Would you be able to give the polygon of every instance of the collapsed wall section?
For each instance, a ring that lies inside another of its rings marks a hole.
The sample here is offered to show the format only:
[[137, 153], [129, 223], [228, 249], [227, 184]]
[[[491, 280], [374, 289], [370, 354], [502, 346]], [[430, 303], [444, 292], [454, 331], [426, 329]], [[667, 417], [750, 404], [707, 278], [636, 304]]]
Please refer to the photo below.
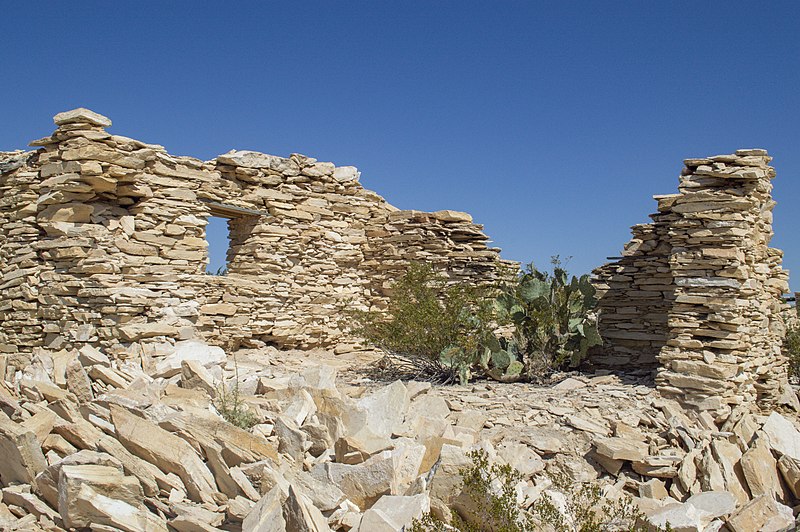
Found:
[[782, 251], [769, 247], [772, 231], [771, 179], [776, 175], [765, 150], [739, 150], [735, 154], [686, 160], [680, 179], [679, 194], [656, 196], [659, 212], [652, 216], [654, 223], [634, 227], [634, 238], [618, 261], [595, 270], [600, 291], [601, 333], [608, 344], [598, 352], [599, 359], [612, 365], [644, 362], [657, 369], [656, 385], [662, 393], [697, 409], [714, 411], [723, 417], [739, 404], [774, 405], [786, 380], [786, 361], [779, 350], [785, 330], [782, 316], [787, 308], [782, 296], [788, 289], [788, 273], [781, 269]]
[[[341, 313], [348, 307], [383, 307], [387, 288], [411, 261], [430, 261], [454, 279], [486, 284], [506, 275], [515, 264], [502, 261], [481, 230], [466, 213], [401, 211], [358, 183], [359, 171], [295, 154], [285, 158], [247, 151], [233, 151], [210, 161], [169, 155], [163, 147], [107, 133], [110, 119], [82, 109], [56, 115], [57, 132], [32, 143], [38, 151], [0, 154], [0, 256], [3, 260], [0, 299], [0, 352], [27, 354], [37, 347], [52, 350], [93, 345], [119, 357], [159, 358], [177, 341], [198, 338], [230, 348], [271, 343], [280, 347], [337, 346], [339, 350], [352, 349], [355, 339], [349, 337]], [[226, 276], [205, 274], [208, 257], [205, 227], [210, 215], [227, 217], [231, 238]]]

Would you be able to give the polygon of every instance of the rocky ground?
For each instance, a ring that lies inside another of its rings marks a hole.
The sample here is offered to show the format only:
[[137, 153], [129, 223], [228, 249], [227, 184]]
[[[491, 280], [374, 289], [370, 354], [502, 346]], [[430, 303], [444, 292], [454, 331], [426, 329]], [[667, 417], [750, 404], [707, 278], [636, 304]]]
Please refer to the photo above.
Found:
[[[447, 519], [453, 507], [469, 520], [476, 517], [459, 495], [460, 469], [471, 464], [467, 451], [482, 448], [493, 462], [511, 464], [524, 478], [514, 487], [519, 508], [529, 508], [546, 494], [571, 523], [569, 495], [551, 479], [564, 476], [574, 484], [596, 483], [608, 499], [630, 496], [653, 529], [668, 523], [677, 531], [717, 531], [792, 530], [800, 492], [800, 434], [796, 412], [757, 415], [739, 409], [725, 423], [681, 409], [676, 402], [658, 397], [647, 375], [571, 374], [551, 386], [481, 382], [466, 386], [435, 386], [422, 382], [379, 382], [368, 378], [364, 368], [377, 357], [369, 353], [238, 351], [235, 358], [199, 342], [183, 341], [164, 358], [136, 362], [112, 360], [93, 348], [38, 356], [24, 372], [8, 375], [0, 385], [0, 527], [4, 530], [266, 530], [351, 530], [364, 532], [400, 530], [426, 511]], [[231, 424], [216, 413], [223, 396], [230, 400], [237, 381], [239, 395], [256, 424], [246, 431]]]

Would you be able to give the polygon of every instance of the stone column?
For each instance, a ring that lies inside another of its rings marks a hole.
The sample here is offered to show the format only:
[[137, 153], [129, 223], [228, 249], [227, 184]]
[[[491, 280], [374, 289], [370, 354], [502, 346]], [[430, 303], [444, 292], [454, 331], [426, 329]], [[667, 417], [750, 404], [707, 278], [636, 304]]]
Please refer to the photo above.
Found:
[[735, 154], [688, 160], [680, 178], [679, 194], [659, 198], [659, 212], [675, 214], [666, 237], [670, 247], [669, 262], [675, 288], [675, 301], [668, 313], [668, 341], [658, 356], [660, 366], [656, 383], [662, 394], [676, 398], [688, 406], [715, 412], [718, 420], [724, 419], [734, 406], [749, 402], [766, 408], [774, 404], [786, 379], [786, 362], [779, 349], [785, 330], [781, 315], [785, 308], [781, 295], [788, 290], [788, 274], [780, 268], [782, 251], [768, 247], [772, 234], [772, 216], [771, 179], [776, 175], [765, 150], [738, 150]]

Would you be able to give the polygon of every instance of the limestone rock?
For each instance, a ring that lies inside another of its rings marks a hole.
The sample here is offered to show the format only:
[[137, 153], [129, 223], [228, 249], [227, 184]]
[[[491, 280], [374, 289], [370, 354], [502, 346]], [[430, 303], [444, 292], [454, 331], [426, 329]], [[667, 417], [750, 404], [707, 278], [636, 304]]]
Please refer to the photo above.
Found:
[[616, 460], [624, 460], [636, 462], [642, 462], [648, 455], [648, 448], [647, 444], [638, 441], [615, 437], [607, 438], [595, 438], [594, 443], [597, 453], [608, 458]]
[[111, 415], [118, 439], [132, 453], [166, 471], [178, 475], [184, 483], [191, 498], [199, 502], [211, 502], [217, 489], [214, 477], [190, 445], [180, 438], [143, 419], [138, 417], [115, 405], [111, 405]]
[[323, 515], [311, 502], [305, 495], [299, 492], [292, 486], [290, 486], [288, 497], [284, 504], [284, 518], [286, 522], [287, 530], [302, 532], [318, 532], [331, 531], [326, 519]]
[[757, 497], [739, 509], [727, 520], [727, 527], [733, 532], [749, 532], [757, 530], [763, 532], [777, 532], [789, 529], [795, 524], [791, 508], [784, 506], [765, 494]]
[[47, 464], [36, 436], [33, 432], [22, 428], [0, 413], [0, 454], [3, 458], [0, 462], [0, 481], [4, 486], [15, 482], [29, 484], [33, 483], [35, 476], [46, 468]]
[[86, 527], [93, 523], [102, 521], [104, 514], [102, 510], [98, 516], [92, 513], [93, 506], [82, 504], [85, 493], [81, 493], [82, 487], [88, 486], [93, 491], [101, 494], [115, 501], [120, 501], [136, 508], [143, 499], [141, 486], [135, 477], [125, 476], [116, 468], [100, 465], [65, 465], [60, 468], [58, 484], [58, 510], [68, 528], [77, 527]]
[[363, 515], [358, 530], [360, 532], [393, 532], [409, 526], [413, 520], [421, 518], [423, 514], [430, 511], [430, 499], [426, 493], [410, 496], [398, 496], [386, 495], [382, 497], [368, 510]]
[[167, 532], [166, 523], [154, 514], [143, 508], [131, 505], [123, 501], [110, 498], [93, 490], [89, 485], [82, 485], [73, 504], [82, 515], [92, 515], [92, 524], [114, 527], [125, 532]]
[[173, 351], [163, 359], [156, 364], [155, 374], [166, 378], [176, 375], [181, 372], [181, 365], [183, 361], [194, 361], [206, 367], [219, 364], [225, 361], [226, 357], [224, 350], [218, 347], [209, 345], [204, 342], [196, 340], [184, 340], [175, 343]]
[[53, 117], [54, 123], [59, 126], [75, 123], [87, 123], [95, 126], [106, 127], [110, 127], [112, 124], [111, 120], [104, 116], [85, 108], [79, 108], [59, 113]]
[[160, 336], [176, 336], [179, 330], [175, 327], [167, 324], [154, 322], [155, 323], [134, 323], [120, 327], [119, 330], [123, 339], [129, 341], [133, 341]]
[[783, 455], [778, 461], [778, 467], [783, 477], [795, 498], [800, 500], [800, 461], [793, 458], [788, 455]]
[[317, 467], [312, 473], [317, 479], [323, 482], [330, 482], [337, 486], [350, 500], [363, 510], [368, 508], [382, 496], [390, 493], [396, 478], [396, 461], [390, 451], [385, 451], [372, 457], [363, 463], [354, 465], [327, 463]]
[[757, 497], [761, 495], [767, 495], [773, 498], [780, 492], [780, 480], [777, 471], [777, 463], [770, 451], [769, 445], [764, 438], [759, 438], [751, 448], [742, 455], [741, 462], [742, 470], [750, 491], [753, 497]]
[[762, 428], [768, 439], [770, 448], [782, 455], [786, 455], [796, 460], [800, 460], [800, 433], [790, 421], [780, 414], [776, 412], [772, 412], [767, 419]]
[[283, 501], [285, 498], [282, 493], [280, 487], [276, 486], [263, 496], [244, 519], [242, 525], [242, 532], [286, 532], [286, 522], [283, 515]]

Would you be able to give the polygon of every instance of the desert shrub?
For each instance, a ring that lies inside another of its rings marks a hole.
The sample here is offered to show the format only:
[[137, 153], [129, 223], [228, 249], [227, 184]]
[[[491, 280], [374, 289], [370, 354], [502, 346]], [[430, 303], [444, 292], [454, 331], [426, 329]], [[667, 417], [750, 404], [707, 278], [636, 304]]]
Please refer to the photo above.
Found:
[[411, 532], [442, 532], [446, 531], [471, 532], [490, 530], [497, 532], [529, 532], [547, 529], [559, 531], [598, 532], [643, 532], [649, 530], [668, 532], [671, 528], [659, 529], [647, 525], [644, 515], [626, 494], [616, 499], [605, 497], [602, 489], [596, 482], [582, 483], [571, 482], [566, 476], [551, 477], [553, 489], [564, 494], [564, 506], [560, 507], [547, 493], [541, 495], [528, 510], [521, 509], [517, 502], [516, 487], [522, 478], [521, 474], [510, 466], [490, 463], [484, 450], [477, 450], [469, 454], [473, 464], [459, 471], [463, 481], [456, 491], [469, 498], [471, 512], [478, 518], [479, 525], [470, 522], [454, 511], [450, 525], [443, 523], [429, 513], [412, 523]]
[[479, 532], [483, 530], [491, 530], [495, 532], [526, 532], [538, 530], [532, 516], [518, 507], [516, 496], [516, 486], [522, 479], [522, 475], [510, 466], [490, 463], [487, 453], [482, 448], [468, 453], [473, 464], [460, 470], [461, 483], [456, 489], [460, 496], [467, 498], [471, 514], [481, 522], [480, 526], [465, 519], [456, 511], [452, 511], [452, 521], [449, 526], [438, 520], [430, 513], [413, 522], [410, 532], [442, 532], [446, 530], [456, 530], [460, 532]]
[[485, 289], [462, 283], [449, 283], [445, 276], [437, 272], [428, 264], [412, 263], [405, 274], [392, 285], [387, 311], [350, 311], [349, 316], [353, 324], [353, 332], [394, 357], [399, 357], [414, 368], [418, 375], [445, 382], [468, 381], [473, 367], [477, 363], [480, 346], [489, 332], [491, 304]]
[[214, 406], [218, 412], [225, 420], [234, 425], [245, 430], [248, 430], [258, 423], [258, 417], [251, 411], [242, 399], [239, 387], [239, 379], [238, 362], [234, 355], [235, 382], [231, 385], [226, 385], [223, 381], [215, 390], [215, 396], [213, 402]]
[[248, 430], [258, 423], [258, 419], [256, 415], [250, 411], [241, 398], [237, 383], [230, 387], [223, 385], [217, 389], [214, 401], [214, 406], [222, 417], [231, 424], [243, 429]]
[[789, 373], [792, 378], [796, 379], [800, 379], [800, 325], [795, 325], [788, 329], [786, 336], [783, 342], [782, 352], [788, 358], [789, 366]]
[[513, 325], [513, 337], [504, 339], [507, 347], [501, 347], [501, 351], [517, 352], [524, 360], [530, 377], [545, 376], [552, 371], [579, 364], [586, 356], [588, 348], [602, 343], [598, 330], [594, 310], [597, 303], [595, 292], [588, 275], [570, 276], [556, 255], [552, 260], [553, 268], [552, 273], [540, 271], [532, 263], [521, 274], [516, 283], [507, 286], [496, 300], [496, 313], [501, 322]]

